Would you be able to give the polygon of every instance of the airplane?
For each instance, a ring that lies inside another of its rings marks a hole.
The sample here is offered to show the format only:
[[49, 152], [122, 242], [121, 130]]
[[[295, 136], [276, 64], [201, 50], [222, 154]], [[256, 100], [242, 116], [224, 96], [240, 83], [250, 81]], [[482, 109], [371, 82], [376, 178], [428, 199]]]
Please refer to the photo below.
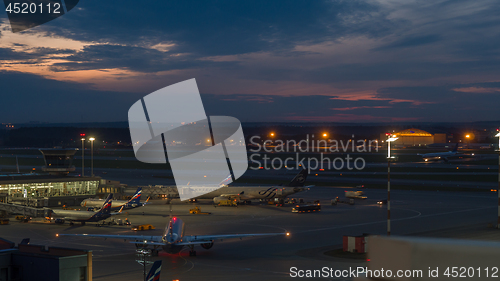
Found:
[[82, 226], [87, 222], [96, 222], [107, 219], [113, 215], [121, 213], [122, 209], [117, 213], [111, 213], [111, 207], [113, 194], [109, 194], [102, 207], [98, 212], [89, 211], [67, 210], [52, 210], [50, 217], [56, 221], [56, 223], [61, 223], [63, 224], [66, 220], [70, 222], [70, 226], [74, 224], [74, 222], [80, 222]]
[[185, 247], [190, 247], [189, 256], [196, 256], [196, 251], [194, 251], [194, 246], [199, 245], [203, 248], [208, 250], [212, 247], [215, 241], [221, 241], [229, 239], [264, 236], [270, 236], [283, 235], [290, 236], [289, 232], [281, 233], [265, 233], [243, 234], [202, 235], [184, 235], [185, 224], [180, 218], [172, 217], [166, 227], [162, 236], [140, 235], [120, 235], [98, 234], [56, 234], [56, 237], [63, 236], [70, 236], [93, 237], [109, 239], [115, 239], [130, 240], [132, 244], [135, 244], [137, 248], [141, 247], [146, 248], [151, 245], [153, 248], [152, 254], [156, 256], [160, 248], [166, 252], [172, 254], [178, 253]]
[[433, 153], [419, 154], [423, 159], [425, 161], [437, 161], [442, 160], [446, 162], [451, 158], [454, 158], [466, 155], [461, 153], [459, 155], [458, 150], [458, 144], [459, 146], [458, 142], [455, 147], [452, 151], [444, 152]]
[[[145, 203], [140, 203], [142, 189], [140, 186], [130, 200], [112, 200], [111, 211], [115, 211], [120, 209], [123, 207], [124, 210], [131, 209], [144, 206], [149, 201], [149, 197]], [[80, 205], [83, 207], [92, 208], [99, 208], [104, 204], [104, 199], [99, 199], [89, 198], [82, 201]]]
[[236, 200], [237, 202], [248, 201], [255, 199], [264, 199], [283, 198], [296, 193], [307, 190], [313, 186], [303, 186], [306, 180], [308, 175], [307, 169], [303, 169], [293, 178], [291, 182], [283, 186], [272, 186], [268, 187], [256, 186], [232, 186], [224, 185], [220, 188], [211, 192], [196, 197], [193, 199], [212, 199], [215, 204], [225, 200]]
[[154, 262], [146, 278], [146, 281], [159, 281], [160, 277], [161, 267], [162, 261], [160, 260], [158, 260]]

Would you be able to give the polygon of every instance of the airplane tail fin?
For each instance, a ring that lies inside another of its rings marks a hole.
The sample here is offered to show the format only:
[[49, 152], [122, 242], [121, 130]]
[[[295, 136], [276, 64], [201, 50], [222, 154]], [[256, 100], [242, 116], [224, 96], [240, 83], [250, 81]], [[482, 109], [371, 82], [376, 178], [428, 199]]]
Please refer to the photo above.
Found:
[[147, 281], [158, 281], [160, 277], [161, 267], [161, 265], [162, 261], [160, 260], [156, 261], [155, 261], [148, 274], [146, 278]]
[[459, 143], [456, 143], [456, 145], [452, 152], [457, 152], [458, 150]]
[[219, 187], [222, 187], [228, 185], [232, 182], [232, 176], [230, 173], [219, 185]]
[[138, 204], [140, 203], [141, 196], [142, 192], [142, 188], [140, 186], [135, 193], [129, 201], [129, 203]]
[[307, 169], [304, 169], [298, 173], [291, 182], [286, 185], [286, 186], [291, 187], [303, 187], [305, 183], [308, 173]]
[[102, 207], [99, 212], [99, 213], [104, 214], [110, 214], [111, 210], [111, 209], [113, 194], [109, 194]]

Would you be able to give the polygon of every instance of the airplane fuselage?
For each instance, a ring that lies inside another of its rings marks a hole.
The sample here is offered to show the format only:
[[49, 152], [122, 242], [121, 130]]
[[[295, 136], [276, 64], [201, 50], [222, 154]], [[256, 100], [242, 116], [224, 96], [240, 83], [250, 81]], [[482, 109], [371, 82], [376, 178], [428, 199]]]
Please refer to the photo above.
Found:
[[240, 194], [241, 200], [262, 199], [284, 198], [301, 191], [308, 190], [304, 187], [295, 187], [273, 186], [225, 186], [223, 187], [208, 193], [207, 193], [195, 198], [198, 199], [213, 199], [217, 197], [228, 195], [233, 195]]
[[425, 161], [436, 161], [445, 159], [448, 157], [453, 156], [457, 154], [457, 152], [448, 151], [450, 152], [432, 153], [422, 154], [421, 156], [424, 160]]
[[51, 217], [56, 218], [63, 218], [63, 219], [75, 222], [95, 222], [109, 218], [112, 215], [99, 213], [88, 211], [66, 210], [53, 210], [51, 216]]
[[163, 250], [168, 253], [174, 254], [179, 253], [183, 249], [184, 245], [177, 245], [175, 244], [181, 242], [184, 235], [184, 231], [185, 225], [181, 219], [174, 217], [165, 228], [164, 233], [162, 237], [162, 241], [166, 244], [162, 246]]
[[[132, 203], [128, 201], [124, 200], [113, 200], [112, 203], [111, 209], [112, 211], [121, 209], [122, 205], [124, 210], [131, 209], [144, 205], [141, 203]], [[100, 199], [86, 199], [82, 201], [80, 205], [83, 207], [90, 208], [100, 208], [104, 202], [104, 200]]]

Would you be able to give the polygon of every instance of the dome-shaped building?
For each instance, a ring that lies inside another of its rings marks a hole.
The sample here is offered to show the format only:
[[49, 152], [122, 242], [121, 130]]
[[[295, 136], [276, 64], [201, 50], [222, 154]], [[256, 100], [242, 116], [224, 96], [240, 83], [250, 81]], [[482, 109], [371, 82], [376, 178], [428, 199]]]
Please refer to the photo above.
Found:
[[395, 144], [402, 145], [426, 145], [436, 143], [446, 143], [446, 134], [432, 134], [426, 131], [419, 129], [413, 128], [409, 128], [411, 129], [406, 129], [392, 134], [395, 135], [399, 138], [395, 142]]

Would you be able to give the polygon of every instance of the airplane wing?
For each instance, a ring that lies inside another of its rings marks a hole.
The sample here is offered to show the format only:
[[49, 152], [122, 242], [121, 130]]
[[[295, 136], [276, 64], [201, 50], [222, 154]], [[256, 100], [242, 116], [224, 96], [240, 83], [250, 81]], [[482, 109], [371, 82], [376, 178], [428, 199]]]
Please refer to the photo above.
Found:
[[162, 240], [162, 236], [157, 236], [135, 235], [116, 235], [96, 234], [56, 234], [57, 237], [62, 236], [72, 236], [87, 237], [91, 237], [108, 239], [121, 239], [125, 241], [131, 240], [132, 242], [130, 243], [138, 244], [161, 245], [165, 245]]
[[82, 218], [74, 217], [62, 217], [63, 219], [69, 221], [73, 221], [82, 220]]
[[272, 236], [283, 235], [287, 236], [291, 235], [287, 232], [285, 233], [267, 233], [245, 234], [235, 234], [213, 235], [198, 235], [184, 236], [181, 242], [177, 242], [176, 245], [190, 245], [210, 243], [216, 241], [222, 241], [226, 239], [244, 238], [253, 237]]

